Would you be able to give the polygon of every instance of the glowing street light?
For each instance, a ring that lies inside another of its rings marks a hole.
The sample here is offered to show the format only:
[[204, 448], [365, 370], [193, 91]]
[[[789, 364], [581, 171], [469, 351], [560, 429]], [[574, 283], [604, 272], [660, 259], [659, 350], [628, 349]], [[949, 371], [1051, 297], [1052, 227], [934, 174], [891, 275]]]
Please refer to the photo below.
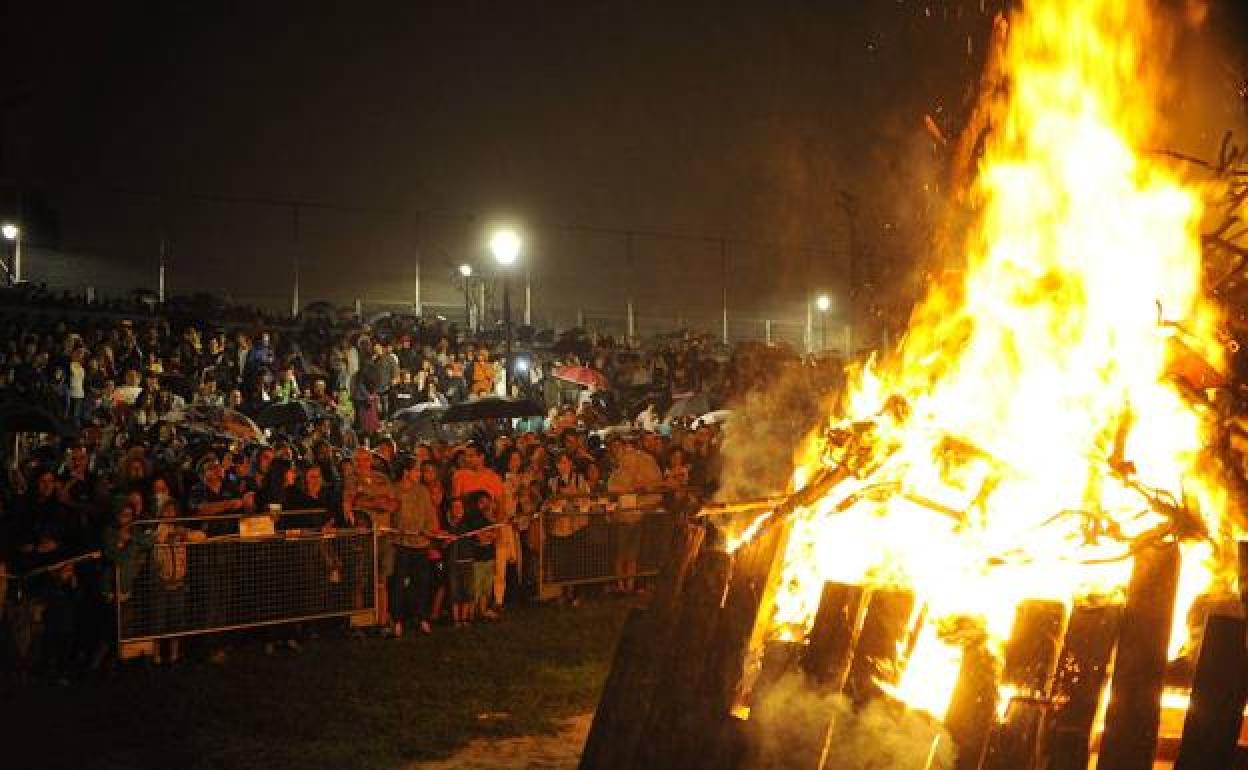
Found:
[[821, 351], [827, 351], [827, 316], [832, 304], [830, 297], [826, 294], [819, 294], [815, 301], [815, 305], [820, 314], [821, 326]]
[[521, 252], [522, 242], [520, 236], [510, 229], [502, 229], [495, 232], [490, 240], [489, 247], [495, 259], [502, 268], [503, 294], [503, 307], [505, 330], [505, 359], [504, 363], [505, 383], [505, 395], [509, 398], [512, 394], [512, 326], [510, 302], [510, 272], [508, 268], [516, 262]]
[[503, 229], [494, 233], [489, 244], [491, 252], [501, 266], [506, 267], [515, 263], [520, 254], [522, 245], [521, 239], [513, 230]]
[[473, 269], [471, 265], [467, 263], [459, 264], [457, 269], [462, 279], [464, 295], [465, 323], [470, 331], [477, 331], [473, 316], [470, 294], [472, 285], [470, 279], [473, 273]]
[[6, 240], [14, 242], [14, 267], [12, 275], [14, 284], [21, 282], [21, 232], [19, 227], [12, 223], [5, 223], [0, 229], [0, 233]]

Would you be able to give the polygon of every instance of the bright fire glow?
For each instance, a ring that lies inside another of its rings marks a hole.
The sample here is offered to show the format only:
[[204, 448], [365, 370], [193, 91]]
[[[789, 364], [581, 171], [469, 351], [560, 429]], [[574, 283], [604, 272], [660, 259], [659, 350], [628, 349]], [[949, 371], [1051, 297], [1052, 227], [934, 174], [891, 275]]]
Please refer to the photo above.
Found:
[[[982, 618], [999, 655], [1019, 602], [1030, 597], [1072, 601], [1091, 595], [1121, 595], [1131, 569], [1126, 540], [1168, 522], [1140, 490], [1171, 496], [1216, 538], [1224, 535], [1222, 487], [1204, 470], [1210, 418], [1172, 380], [1181, 352], [1220, 367], [1213, 310], [1201, 293], [1200, 192], [1160, 160], [1138, 151], [1155, 139], [1166, 42], [1159, 9], [1137, 0], [1032, 0], [1011, 19], [1005, 61], [1010, 82], [969, 197], [974, 218], [962, 244], [963, 269], [919, 304], [899, 349], [852, 376], [834, 439], [811, 439], [795, 476], [796, 486], [845, 464], [855, 470], [811, 507], [792, 516], [772, 632], [798, 637], [811, 623], [824, 580], [911, 588], [928, 609], [903, 677], [892, 692], [914, 707], [944, 715], [962, 654], [937, 634], [940, 621], [959, 616]], [[1188, 605], [1215, 580], [1216, 550], [1207, 539], [1186, 539], [1174, 646]]]

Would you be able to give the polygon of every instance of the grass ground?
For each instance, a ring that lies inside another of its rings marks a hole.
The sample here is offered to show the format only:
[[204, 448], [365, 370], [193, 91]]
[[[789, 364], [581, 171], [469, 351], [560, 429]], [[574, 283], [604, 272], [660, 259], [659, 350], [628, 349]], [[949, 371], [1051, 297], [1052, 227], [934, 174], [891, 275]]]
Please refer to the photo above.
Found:
[[400, 640], [324, 639], [307, 643], [301, 653], [265, 657], [255, 645], [237, 648], [224, 666], [192, 662], [172, 668], [137, 667], [60, 687], [44, 684], [4, 687], [0, 697], [0, 767], [11, 768], [110, 770], [125, 768], [264, 768], [268, 770], [400, 768], [415, 760], [442, 757], [474, 737], [523, 735], [553, 730], [556, 720], [593, 709], [626, 608], [622, 603], [604, 602], [573, 609], [542, 607], [515, 611], [501, 622]]

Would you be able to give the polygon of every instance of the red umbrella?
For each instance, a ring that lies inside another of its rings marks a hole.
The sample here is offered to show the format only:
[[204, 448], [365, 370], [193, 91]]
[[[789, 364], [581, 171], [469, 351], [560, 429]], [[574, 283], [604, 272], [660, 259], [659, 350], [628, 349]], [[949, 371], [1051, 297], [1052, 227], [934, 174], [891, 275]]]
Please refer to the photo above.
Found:
[[553, 372], [553, 376], [557, 379], [585, 387], [592, 387], [596, 389], [606, 389], [610, 386], [607, 378], [601, 372], [586, 366], [565, 366], [556, 368]]

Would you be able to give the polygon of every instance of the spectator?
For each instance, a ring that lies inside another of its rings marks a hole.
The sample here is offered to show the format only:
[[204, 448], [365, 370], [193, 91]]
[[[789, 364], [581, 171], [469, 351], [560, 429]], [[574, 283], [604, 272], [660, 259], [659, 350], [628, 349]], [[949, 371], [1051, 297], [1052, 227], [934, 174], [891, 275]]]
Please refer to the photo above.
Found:
[[448, 505], [445, 522], [445, 530], [450, 537], [443, 552], [448, 565], [448, 591], [451, 604], [452, 622], [457, 627], [462, 627], [474, 619], [476, 604], [475, 596], [476, 548], [470, 537], [462, 537], [473, 530], [474, 521], [467, 516], [465, 501], [461, 498], [453, 498]]
[[637, 507], [651, 505], [656, 501], [652, 495], [637, 496], [641, 493], [657, 491], [662, 486], [663, 476], [653, 456], [635, 448], [616, 438], [608, 444], [613, 466], [608, 482], [608, 490], [621, 496], [619, 507], [613, 518], [617, 540], [615, 564], [615, 574], [621, 576], [616, 589], [622, 593], [631, 593], [635, 590], [638, 559], [640, 555], [642, 514]]
[[431, 633], [431, 613], [429, 604], [432, 597], [432, 568], [428, 552], [434, 547], [433, 539], [442, 533], [440, 523], [428, 490], [421, 482], [421, 465], [415, 458], [408, 458], [402, 465], [400, 478], [396, 486], [398, 509], [396, 516], [395, 571], [392, 580], [391, 604], [394, 617], [394, 636], [402, 637], [404, 622], [415, 622], [422, 633]]

